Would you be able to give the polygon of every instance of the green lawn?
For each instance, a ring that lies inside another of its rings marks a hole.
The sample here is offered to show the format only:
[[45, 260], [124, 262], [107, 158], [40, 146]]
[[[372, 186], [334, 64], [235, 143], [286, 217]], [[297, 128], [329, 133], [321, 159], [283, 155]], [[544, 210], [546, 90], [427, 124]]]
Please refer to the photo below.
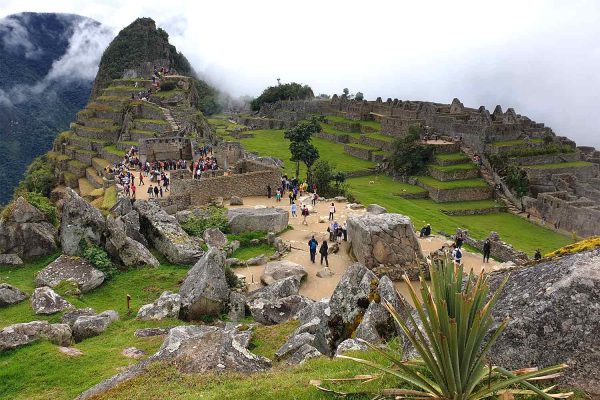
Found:
[[[290, 161], [289, 142], [284, 136], [283, 130], [256, 130], [251, 132], [256, 136], [252, 138], [244, 138], [239, 140], [243, 145], [246, 150], [257, 153], [264, 156], [271, 156], [279, 158], [284, 162], [285, 173], [291, 175], [295, 175], [295, 163]], [[339, 170], [347, 172], [351, 172], [369, 169], [375, 165], [372, 162], [359, 159], [345, 153], [343, 144], [335, 143], [324, 139], [313, 137], [311, 142], [319, 149], [320, 158], [328, 160], [336, 165]], [[300, 174], [301, 178], [306, 176], [306, 169], [301, 163]]]
[[458, 164], [443, 166], [441, 166], [433, 164], [429, 164], [428, 167], [431, 168], [444, 172], [451, 172], [455, 171], [472, 170], [477, 168], [476, 164], [470, 163], [466, 163], [464, 164]]
[[380, 133], [374, 132], [370, 133], [368, 133], [361, 135], [363, 136], [375, 139], [377, 139], [391, 143], [393, 143], [395, 139], [394, 138]]
[[522, 168], [529, 169], [552, 169], [561, 168], [580, 167], [584, 167], [594, 165], [593, 163], [584, 161], [576, 161], [574, 162], [557, 163], [551, 164], [540, 164], [527, 166], [523, 166]]
[[[524, 219], [508, 213], [502, 213], [477, 216], [447, 216], [440, 210], [488, 208], [499, 205], [494, 200], [467, 202], [445, 203], [440, 204], [428, 199], [404, 199], [397, 195], [415, 186], [397, 182], [386, 175], [351, 178], [348, 181], [351, 193], [362, 203], [366, 205], [373, 203], [379, 204], [387, 208], [391, 212], [397, 212], [411, 217], [416, 230], [427, 223], [431, 223], [434, 231], [443, 231], [447, 233], [454, 233], [457, 228], [465, 228], [470, 230], [472, 236], [476, 238], [486, 237], [493, 230], [500, 234], [501, 239], [511, 244], [516, 248], [525, 252], [531, 257], [536, 249], [540, 248], [543, 253], [556, 249], [572, 242], [571, 238], [531, 223]], [[368, 184], [373, 180], [375, 184]]]
[[330, 125], [329, 124], [321, 123], [321, 127], [323, 132], [330, 134], [341, 136], [348, 136], [356, 138], [360, 138], [362, 135], [361, 133], [353, 132], [346, 132], [338, 130], [334, 128]]
[[444, 153], [440, 154], [436, 154], [434, 158], [443, 161], [455, 161], [462, 160], [469, 161], [470, 159], [468, 156], [463, 153]]
[[125, 151], [122, 150], [117, 148], [115, 145], [109, 145], [111, 146], [107, 146], [103, 147], [103, 150], [109, 153], [113, 154], [117, 156], [122, 157], [125, 155]]
[[275, 253], [275, 249], [271, 246], [266, 244], [262, 244], [257, 246], [247, 246], [241, 247], [234, 252], [231, 256], [233, 258], [237, 258], [237, 259], [245, 261], [251, 258], [256, 257], [262, 254], [266, 255], [268, 257]]
[[528, 140], [520, 139], [516, 140], [498, 141], [492, 143], [493, 146], [499, 147], [514, 146], [521, 145], [525, 145], [528, 143], [542, 143], [544, 139], [538, 138], [533, 138]]
[[469, 188], [488, 187], [488, 183], [484, 179], [480, 178], [462, 180], [448, 181], [440, 181], [428, 176], [417, 176], [416, 178], [425, 185], [433, 187], [439, 189], [448, 189]]

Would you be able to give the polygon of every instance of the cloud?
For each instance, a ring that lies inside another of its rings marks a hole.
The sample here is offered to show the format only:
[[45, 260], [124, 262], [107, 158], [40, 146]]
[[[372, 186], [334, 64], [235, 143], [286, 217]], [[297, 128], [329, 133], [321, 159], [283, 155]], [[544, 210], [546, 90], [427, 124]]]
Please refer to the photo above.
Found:
[[20, 19], [8, 17], [0, 20], [0, 34], [2, 37], [4, 46], [6, 49], [14, 52], [22, 51], [27, 59], [34, 59], [38, 58], [43, 54], [43, 50], [37, 47], [31, 42], [27, 28], [28, 19], [29, 19], [27, 15], [23, 15]]

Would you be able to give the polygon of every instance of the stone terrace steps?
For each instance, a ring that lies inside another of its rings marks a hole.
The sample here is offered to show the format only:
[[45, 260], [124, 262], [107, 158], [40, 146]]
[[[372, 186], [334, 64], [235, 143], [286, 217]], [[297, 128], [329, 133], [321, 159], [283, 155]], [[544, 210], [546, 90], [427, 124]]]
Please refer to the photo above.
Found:
[[86, 170], [86, 177], [89, 182], [96, 188], [103, 188], [105, 185], [104, 178], [103, 178], [99, 175], [94, 167], [88, 167]]
[[178, 124], [173, 117], [170, 110], [168, 108], [160, 107], [164, 114], [165, 118], [165, 119], [169, 124], [171, 127], [171, 131], [174, 132], [179, 132], [180, 128]]
[[86, 197], [91, 197], [92, 192], [96, 189], [98, 189], [86, 178], [79, 178], [78, 180], [79, 188], [79, 192], [81, 196]]
[[92, 165], [95, 170], [97, 173], [101, 173], [104, 169], [105, 168], [111, 165], [110, 162], [105, 159], [98, 157], [96, 157], [92, 159]]

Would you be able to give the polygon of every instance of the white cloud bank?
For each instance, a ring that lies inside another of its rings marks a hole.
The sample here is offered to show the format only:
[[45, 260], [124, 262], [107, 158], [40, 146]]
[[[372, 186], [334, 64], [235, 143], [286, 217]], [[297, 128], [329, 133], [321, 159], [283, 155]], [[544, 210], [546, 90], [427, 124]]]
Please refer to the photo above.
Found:
[[600, 1], [526, 1], [506, 0], [502, 2], [460, 1], [306, 1], [302, 2], [258, 1], [196, 2], [180, 0], [160, 1], [127, 1], [105, 0], [101, 2], [58, 0], [43, 3], [32, 0], [3, 0], [3, 15], [25, 11], [68, 12], [93, 18], [117, 31], [141, 16], [151, 17], [170, 34], [172, 42], [185, 54], [196, 69], [223, 89], [235, 95], [257, 95], [265, 86], [275, 84], [276, 78], [310, 84], [317, 93], [339, 93], [344, 87], [363, 92], [368, 100], [380, 97], [448, 102], [457, 96], [468, 106], [484, 105], [490, 109], [499, 104], [551, 126], [557, 134], [573, 137], [579, 144], [600, 145], [600, 51]]

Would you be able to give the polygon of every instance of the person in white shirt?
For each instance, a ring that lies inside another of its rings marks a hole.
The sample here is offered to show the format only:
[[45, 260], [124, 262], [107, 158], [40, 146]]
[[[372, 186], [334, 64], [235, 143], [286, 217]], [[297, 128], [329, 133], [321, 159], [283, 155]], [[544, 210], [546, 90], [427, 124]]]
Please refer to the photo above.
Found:
[[336, 211], [336, 209], [334, 203], [331, 203], [331, 205], [329, 209], [329, 220], [332, 221], [334, 220], [334, 215]]

